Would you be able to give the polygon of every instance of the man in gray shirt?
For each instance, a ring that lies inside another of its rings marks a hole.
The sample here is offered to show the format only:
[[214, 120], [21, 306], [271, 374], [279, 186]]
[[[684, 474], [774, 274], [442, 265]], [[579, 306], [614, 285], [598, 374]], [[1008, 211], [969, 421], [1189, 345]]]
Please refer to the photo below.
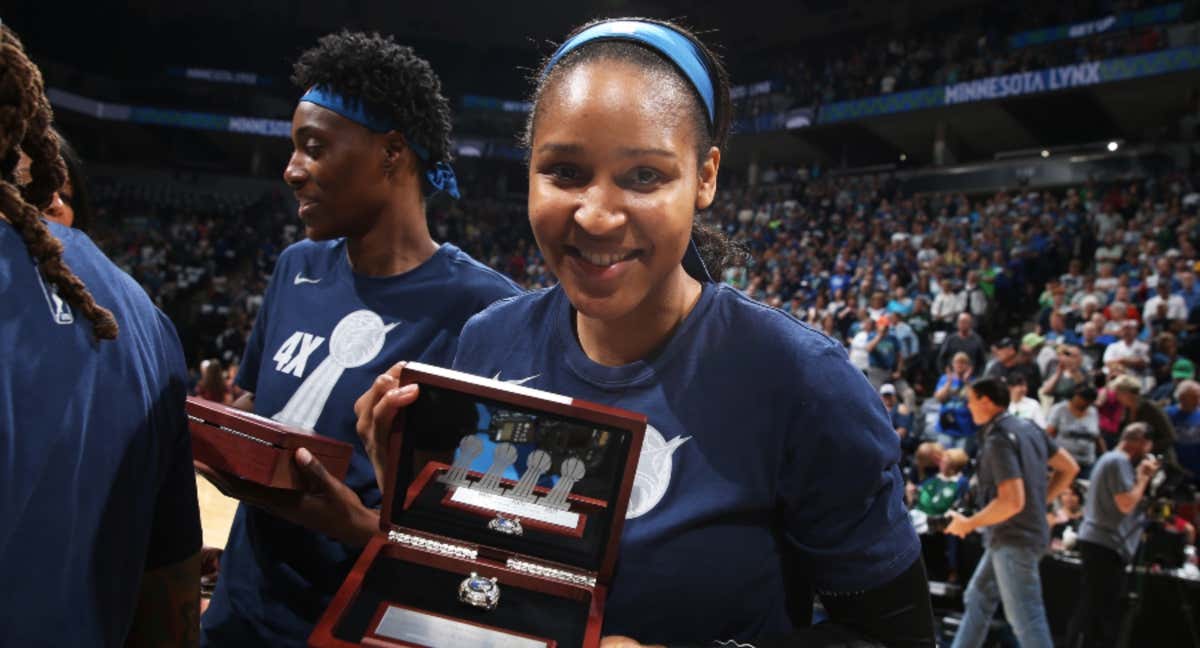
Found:
[[[951, 510], [952, 521], [945, 532], [962, 537], [977, 529], [986, 528], [984, 535], [986, 550], [965, 592], [966, 611], [952, 648], [978, 648], [985, 640], [989, 623], [1001, 601], [1004, 605], [1005, 615], [1023, 648], [1052, 648], [1052, 641], [1043, 603], [1038, 566], [1051, 538], [1044, 509], [1059, 493], [1068, 488], [1079, 469], [1075, 461], [1039, 428], [1031, 423], [1008, 414], [1009, 392], [1006, 384], [997, 378], [984, 378], [971, 384], [967, 391], [969, 408], [982, 440], [977, 478], [984, 507], [969, 518]], [[1047, 465], [1053, 470], [1048, 478]]]
[[1077, 544], [1083, 560], [1083, 573], [1079, 600], [1068, 630], [1068, 646], [1111, 645], [1116, 635], [1115, 621], [1118, 617], [1122, 576], [1139, 543], [1145, 515], [1139, 506], [1148, 484], [1159, 467], [1158, 461], [1148, 454], [1152, 447], [1149, 425], [1139, 422], [1126, 425], [1117, 448], [1101, 456], [1095, 464]]

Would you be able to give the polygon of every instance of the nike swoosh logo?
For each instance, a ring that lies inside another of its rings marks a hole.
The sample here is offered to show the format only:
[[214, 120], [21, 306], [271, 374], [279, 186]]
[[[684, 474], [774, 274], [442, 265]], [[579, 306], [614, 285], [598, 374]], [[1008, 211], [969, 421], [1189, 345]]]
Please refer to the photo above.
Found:
[[[523, 379], [511, 380], [503, 380], [503, 382], [519, 386], [523, 385], [528, 382], [537, 378], [541, 375], [540, 373], [528, 377]], [[493, 380], [501, 380], [501, 372], [497, 372], [497, 374], [493, 378]]]
[[303, 277], [301, 273], [297, 273], [294, 279], [294, 285], [309, 284], [315, 284], [319, 283], [322, 279], [314, 279]]

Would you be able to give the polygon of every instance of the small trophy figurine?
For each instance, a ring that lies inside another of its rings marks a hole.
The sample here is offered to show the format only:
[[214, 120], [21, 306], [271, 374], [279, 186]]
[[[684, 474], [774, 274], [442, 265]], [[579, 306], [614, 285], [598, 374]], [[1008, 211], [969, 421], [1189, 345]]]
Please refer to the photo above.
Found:
[[474, 460], [482, 453], [483, 445], [480, 439], [472, 434], [464, 437], [460, 442], [458, 448], [458, 454], [451, 468], [437, 480], [447, 485], [456, 487], [468, 485], [467, 472]]
[[539, 503], [547, 507], [559, 510], [569, 510], [567, 498], [576, 482], [584, 477], [586, 470], [584, 463], [577, 458], [571, 457], [562, 462], [559, 480], [545, 497], [541, 499]]
[[525, 473], [511, 491], [507, 495], [514, 499], [531, 502], [537, 498], [533, 494], [533, 489], [540, 477], [551, 468], [552, 462], [550, 455], [542, 450], [535, 450], [528, 455], [527, 462], [527, 468]]
[[515, 462], [518, 456], [518, 452], [515, 446], [509, 443], [501, 443], [496, 446], [493, 457], [493, 462], [483, 477], [477, 482], [469, 486], [473, 489], [498, 494], [503, 494], [500, 484], [501, 475]]

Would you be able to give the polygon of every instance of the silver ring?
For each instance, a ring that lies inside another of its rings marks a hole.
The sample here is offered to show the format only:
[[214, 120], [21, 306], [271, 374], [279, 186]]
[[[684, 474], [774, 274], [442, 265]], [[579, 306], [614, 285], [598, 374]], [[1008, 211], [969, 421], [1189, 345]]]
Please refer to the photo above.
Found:
[[523, 535], [523, 528], [519, 518], [515, 517], [507, 517], [502, 514], [498, 513], [495, 518], [491, 519], [488, 524], [488, 528], [492, 530], [503, 534], [519, 536]]
[[499, 602], [500, 594], [500, 589], [495, 578], [480, 577], [476, 572], [471, 572], [469, 577], [463, 580], [459, 587], [458, 594], [459, 601], [469, 605], [487, 610], [494, 610]]

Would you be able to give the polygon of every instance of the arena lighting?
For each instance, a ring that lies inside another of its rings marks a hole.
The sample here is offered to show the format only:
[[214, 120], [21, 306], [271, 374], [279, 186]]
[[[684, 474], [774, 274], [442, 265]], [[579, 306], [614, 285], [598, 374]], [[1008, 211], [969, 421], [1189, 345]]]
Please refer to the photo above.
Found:
[[1043, 149], [1041, 152], [1041, 157], [1043, 158], [1047, 158], [1050, 156], [1050, 152], [1047, 150]]
[[1113, 152], [1117, 151], [1119, 147], [1119, 143], [1116, 141], [1109, 141], [1107, 145], [1107, 149], [1109, 152]]
[[901, 153], [899, 157], [899, 161], [903, 162], [907, 160], [907, 156], [905, 153]]

